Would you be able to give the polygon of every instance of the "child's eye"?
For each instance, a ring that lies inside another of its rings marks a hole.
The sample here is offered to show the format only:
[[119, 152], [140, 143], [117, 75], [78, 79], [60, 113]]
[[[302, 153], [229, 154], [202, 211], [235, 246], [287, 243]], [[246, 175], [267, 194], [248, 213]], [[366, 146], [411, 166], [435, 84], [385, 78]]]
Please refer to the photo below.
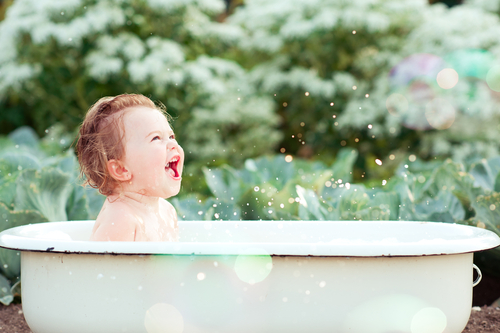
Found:
[[175, 140], [175, 134], [171, 134], [169, 138], [169, 139], [174, 140]]
[[152, 140], [153, 141], [162, 139], [159, 137], [161, 136], [155, 136]]

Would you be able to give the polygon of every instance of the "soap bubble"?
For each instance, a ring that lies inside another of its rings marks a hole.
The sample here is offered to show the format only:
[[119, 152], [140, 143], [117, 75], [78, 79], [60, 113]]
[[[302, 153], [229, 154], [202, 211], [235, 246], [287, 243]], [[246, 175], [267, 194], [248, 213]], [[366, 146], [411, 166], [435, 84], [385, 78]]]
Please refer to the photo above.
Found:
[[157, 303], [151, 307], [146, 311], [144, 323], [147, 333], [182, 333], [184, 329], [184, 322], [182, 314], [172, 305], [164, 303]]
[[464, 49], [455, 51], [449, 54], [444, 58], [449, 65], [455, 70], [460, 77], [473, 77], [481, 80], [485, 80], [488, 71], [494, 63], [494, 57], [489, 51], [478, 49]]
[[[375, 333], [398, 332], [408, 332], [413, 321], [415, 321], [416, 325], [420, 322], [420, 317], [417, 316], [420, 311], [428, 307], [426, 302], [412, 295], [400, 294], [391, 294], [388, 295], [376, 297], [362, 303], [355, 308], [346, 317], [344, 323], [344, 331], [348, 331], [354, 333], [364, 333], [368, 332]], [[420, 333], [420, 331], [413, 332], [413, 329], [410, 333]]]
[[272, 258], [265, 250], [261, 249], [249, 249], [243, 254], [239, 255], [236, 259], [234, 266], [235, 271], [239, 279], [247, 283], [252, 284], [258, 283], [264, 280], [270, 273], [273, 267], [272, 262]]
[[430, 125], [434, 128], [439, 129], [445, 129], [450, 128], [453, 123], [455, 119], [455, 109], [451, 103], [446, 100], [442, 98], [436, 98], [429, 102], [426, 107], [425, 116]]
[[432, 307], [428, 307], [423, 309], [422, 309], [415, 314], [411, 322], [411, 333], [442, 333], [447, 325], [447, 318], [445, 314], [440, 309]]
[[389, 96], [386, 101], [386, 105], [387, 109], [390, 114], [395, 115], [401, 114], [407, 111], [408, 109], [408, 101], [404, 95], [398, 93], [394, 93], [390, 95]]
[[408, 86], [413, 81], [418, 80], [426, 82], [434, 81], [439, 71], [445, 68], [445, 61], [440, 57], [431, 54], [419, 53], [410, 56], [402, 60], [402, 61], [392, 68], [389, 74], [389, 80], [392, 88], [395, 89]]
[[458, 74], [454, 69], [450, 68], [445, 68], [438, 73], [436, 79], [437, 83], [441, 88], [446, 89], [450, 89], [456, 86], [457, 82], [458, 84], [459, 76]]
[[500, 65], [496, 65], [489, 70], [486, 76], [486, 81], [490, 89], [496, 91], [496, 92], [500, 92]]

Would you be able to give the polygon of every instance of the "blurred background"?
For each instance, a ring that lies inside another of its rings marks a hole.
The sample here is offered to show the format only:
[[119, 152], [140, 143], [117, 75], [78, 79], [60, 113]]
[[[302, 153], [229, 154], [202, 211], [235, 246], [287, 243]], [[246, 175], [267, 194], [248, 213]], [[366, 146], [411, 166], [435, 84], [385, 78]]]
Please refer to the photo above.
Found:
[[[104, 198], [93, 189], [81, 188], [74, 148], [77, 130], [88, 108], [101, 97], [126, 93], [141, 93], [167, 106], [178, 141], [187, 154], [181, 194], [171, 199], [181, 219], [228, 219], [377, 220], [434, 221], [474, 225], [500, 233], [500, 122], [500, 0], [275, 0], [0, 0], [0, 220], [2, 229], [28, 223], [63, 220], [96, 219]], [[14, 282], [17, 276], [16, 259], [0, 251], [0, 271]], [[488, 271], [500, 275], [500, 250], [476, 259]]]

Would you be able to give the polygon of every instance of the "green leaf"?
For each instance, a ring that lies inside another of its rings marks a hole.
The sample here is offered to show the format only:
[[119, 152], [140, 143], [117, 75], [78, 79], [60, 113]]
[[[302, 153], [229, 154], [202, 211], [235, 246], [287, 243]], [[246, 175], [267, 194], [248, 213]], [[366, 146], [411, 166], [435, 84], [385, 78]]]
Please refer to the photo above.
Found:
[[357, 150], [344, 148], [340, 150], [334, 163], [331, 168], [333, 173], [333, 177], [337, 180], [341, 178], [344, 183], [352, 181], [352, 173], [354, 164], [358, 156]]
[[450, 192], [440, 192], [436, 198], [428, 198], [415, 206], [416, 215], [415, 216], [416, 220], [422, 221], [443, 222], [456, 223], [464, 220], [465, 215], [465, 211], [461, 203], [456, 196], [455, 196]]
[[208, 207], [212, 206], [213, 210], [213, 214], [210, 218], [206, 217], [205, 219], [209, 219], [213, 220], [215, 219], [230, 220], [241, 220], [241, 209], [237, 206], [235, 201], [233, 200], [229, 202], [221, 200], [214, 200], [213, 198], [209, 198], [205, 203]]
[[500, 192], [500, 173], [498, 174], [497, 175], [495, 179], [494, 190], [496, 192]]
[[0, 301], [3, 305], [7, 306], [8, 305], [13, 301], [14, 297], [12, 293], [11, 288], [10, 281], [4, 277], [5, 276], [0, 275]]
[[[84, 189], [88, 202], [88, 218], [94, 220], [96, 219], [98, 215], [101, 210], [105, 200], [107, 198], [103, 195], [96, 189], [89, 186], [85, 186], [87, 187], [82, 187]], [[81, 187], [81, 186], [80, 185], [76, 185], [74, 186]]]
[[376, 220], [398, 220], [399, 211], [400, 199], [398, 194], [394, 192], [377, 192], [373, 198], [372, 197], [371, 203], [372, 207], [379, 207], [380, 211], [380, 217]]
[[478, 196], [471, 204], [475, 211], [476, 215], [470, 222], [477, 226], [485, 228], [494, 232], [498, 235], [500, 235], [500, 193], [494, 192], [492, 194], [487, 196], [483, 195]]
[[249, 159], [245, 161], [245, 169], [253, 173], [253, 180], [256, 184], [247, 184], [252, 187], [259, 184], [265, 184], [270, 183], [280, 191], [286, 184], [289, 181], [294, 177], [296, 173], [293, 162], [286, 162], [284, 155], [278, 155], [273, 157], [262, 157], [258, 159]]
[[180, 199], [176, 198], [169, 199], [169, 202], [175, 207], [179, 220], [193, 221], [202, 220], [212, 220], [213, 218], [214, 210], [212, 201], [202, 202], [194, 196], [191, 196]]
[[245, 190], [245, 185], [238, 176], [234, 169], [226, 165], [218, 169], [213, 169], [203, 168], [203, 173], [204, 173], [206, 182], [212, 193], [215, 197], [228, 202], [233, 200], [236, 201], [240, 200]]
[[17, 183], [16, 183], [19, 173], [16, 173], [11, 176], [0, 178], [0, 202], [2, 202], [9, 206], [13, 203], [16, 191]]
[[312, 190], [308, 190], [298, 185], [296, 187], [297, 194], [300, 199], [299, 213], [299, 217], [303, 220], [326, 220], [323, 212], [324, 210], [319, 201], [317, 194]]
[[[47, 222], [46, 218], [36, 211], [12, 211], [4, 204], [0, 202], [0, 231], [19, 226], [35, 223]], [[9, 278], [17, 278], [20, 274], [20, 259], [19, 252], [17, 251], [0, 248], [0, 271]]]
[[66, 206], [66, 212], [68, 221], [81, 220], [86, 220], [90, 218], [89, 211], [89, 207], [88, 200], [87, 196], [83, 187], [79, 186], [73, 186], [71, 193], [67, 201]]
[[20, 145], [24, 145], [30, 147], [38, 147], [40, 140], [38, 136], [34, 130], [30, 127], [26, 126], [21, 126], [9, 134], [8, 136], [15, 144]]
[[482, 187], [490, 191], [493, 191], [495, 186], [495, 182], [500, 169], [500, 157], [495, 159], [488, 160], [482, 160], [472, 165], [469, 172], [474, 178], [474, 186], [478, 187]]
[[4, 177], [8, 175], [8, 172], [12, 174], [19, 171], [29, 169], [41, 169], [41, 164], [38, 158], [29, 152], [25, 151], [5, 151], [0, 153], [0, 177]]
[[67, 184], [70, 176], [62, 172], [58, 169], [52, 168], [44, 168], [41, 170], [24, 170], [19, 177], [17, 182], [16, 195], [14, 201], [14, 206], [16, 210], [37, 210], [50, 221], [67, 221], [67, 215], [65, 210], [67, 201], [71, 193], [71, 187]]

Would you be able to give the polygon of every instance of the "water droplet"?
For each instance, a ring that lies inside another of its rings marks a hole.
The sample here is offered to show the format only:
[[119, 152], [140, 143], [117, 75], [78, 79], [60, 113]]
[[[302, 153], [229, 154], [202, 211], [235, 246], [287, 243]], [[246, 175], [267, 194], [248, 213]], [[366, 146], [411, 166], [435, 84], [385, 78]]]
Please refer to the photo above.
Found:
[[294, 158], [290, 155], [286, 155], [285, 160], [287, 162], [291, 162], [293, 159]]
[[381, 166], [382, 165], [382, 161], [380, 159], [376, 159], [375, 162], [377, 165]]
[[254, 189], [254, 191], [258, 192], [260, 189], [258, 186], [255, 186]]
[[198, 211], [198, 215], [202, 215], [203, 213], [203, 211]]
[[283, 299], [283, 302], [287, 302], [288, 300], [288, 298], [287, 297], [283, 297], [282, 301]]
[[97, 277], [98, 280], [102, 278], [103, 278], [103, 274], [98, 274]]
[[322, 288], [326, 286], [326, 282], [325, 281], [321, 281], [319, 284], [319, 287]]
[[496, 206], [493, 204], [492, 203], [489, 207], [490, 210], [492, 211], [496, 209]]

